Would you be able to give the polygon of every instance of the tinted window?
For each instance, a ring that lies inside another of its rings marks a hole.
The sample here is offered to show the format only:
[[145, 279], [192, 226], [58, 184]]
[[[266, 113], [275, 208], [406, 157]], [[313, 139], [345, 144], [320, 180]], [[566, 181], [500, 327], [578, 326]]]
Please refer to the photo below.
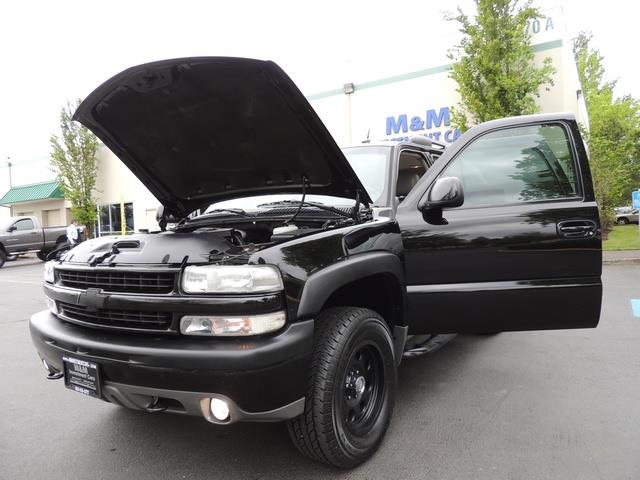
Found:
[[507, 204], [530, 201], [577, 197], [577, 176], [567, 135], [563, 127], [559, 125], [538, 125], [511, 128], [489, 133], [475, 140], [466, 148], [460, 154], [446, 170], [444, 175], [459, 177], [463, 184], [465, 197], [464, 206]]
[[33, 221], [30, 219], [22, 219], [24, 220], [19, 220], [15, 225], [17, 230], [20, 231], [28, 230], [32, 230], [35, 228], [34, 225]]

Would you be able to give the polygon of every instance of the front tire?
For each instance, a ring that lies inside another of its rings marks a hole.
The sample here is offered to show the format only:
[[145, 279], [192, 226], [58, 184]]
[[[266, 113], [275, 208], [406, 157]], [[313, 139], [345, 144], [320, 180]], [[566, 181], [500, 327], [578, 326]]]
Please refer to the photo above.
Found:
[[2, 250], [0, 250], [0, 267], [1, 269], [4, 265], [6, 260], [6, 253]]
[[626, 225], [630, 223], [627, 217], [622, 217], [617, 220], [618, 225], [619, 224], [622, 225]]
[[328, 309], [320, 314], [316, 320], [316, 337], [309, 378], [304, 413], [288, 422], [288, 428], [291, 439], [301, 452], [312, 459], [341, 468], [352, 468], [366, 461], [378, 448], [387, 430], [394, 408], [397, 371], [393, 351], [393, 342], [388, 326], [376, 312], [363, 308], [341, 307]]

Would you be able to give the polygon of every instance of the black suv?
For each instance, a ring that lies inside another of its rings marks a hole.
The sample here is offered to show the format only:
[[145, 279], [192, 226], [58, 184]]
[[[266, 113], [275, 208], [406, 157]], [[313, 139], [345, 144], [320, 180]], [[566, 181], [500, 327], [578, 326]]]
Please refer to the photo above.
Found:
[[405, 143], [365, 144], [341, 151], [302, 94], [282, 70], [272, 62], [225, 58], [188, 58], [151, 63], [125, 70], [96, 89], [79, 107], [74, 118], [89, 128], [117, 155], [162, 203], [158, 219], [163, 231], [87, 241], [46, 265], [44, 289], [50, 308], [31, 317], [30, 333], [50, 378], [60, 378], [75, 391], [133, 409], [197, 415], [216, 425], [244, 421], [287, 421], [292, 441], [308, 457], [340, 467], [353, 467], [370, 457], [381, 442], [392, 416], [398, 365], [417, 335], [596, 327], [601, 305], [601, 233], [587, 157], [574, 116], [569, 114], [533, 115], [489, 122], [472, 128], [446, 150], [426, 140]]

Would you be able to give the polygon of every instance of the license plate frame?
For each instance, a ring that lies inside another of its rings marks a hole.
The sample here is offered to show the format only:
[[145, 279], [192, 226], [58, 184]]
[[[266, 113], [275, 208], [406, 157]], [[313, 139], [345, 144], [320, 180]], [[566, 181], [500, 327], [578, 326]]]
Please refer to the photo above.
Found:
[[63, 362], [64, 378], [65, 387], [69, 389], [87, 396], [98, 398], [102, 398], [100, 368], [99, 364], [82, 359], [69, 356], [62, 357]]

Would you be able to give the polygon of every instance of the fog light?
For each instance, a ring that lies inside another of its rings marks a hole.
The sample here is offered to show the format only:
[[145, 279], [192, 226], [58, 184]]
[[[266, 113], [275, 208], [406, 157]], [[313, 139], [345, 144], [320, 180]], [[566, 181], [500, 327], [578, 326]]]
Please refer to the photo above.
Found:
[[212, 414], [216, 419], [220, 421], [226, 421], [229, 417], [229, 408], [227, 403], [223, 400], [216, 398], [211, 398], [210, 409]]

